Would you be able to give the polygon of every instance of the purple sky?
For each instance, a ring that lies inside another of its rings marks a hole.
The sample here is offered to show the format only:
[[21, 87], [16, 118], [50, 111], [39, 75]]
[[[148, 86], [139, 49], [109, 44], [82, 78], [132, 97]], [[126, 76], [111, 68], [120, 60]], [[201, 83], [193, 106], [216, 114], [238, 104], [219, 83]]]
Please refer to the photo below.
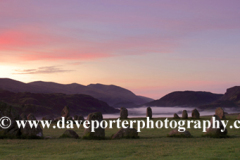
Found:
[[0, 77], [7, 77], [26, 82], [39, 80], [63, 83], [78, 83], [86, 85], [92, 83], [115, 84], [131, 90], [137, 94], [154, 98], [158, 98], [170, 92], [178, 90], [201, 90], [222, 93], [228, 88], [239, 84], [240, 80], [239, 70], [240, 66], [240, 0], [213, 0], [209, 1], [203, 0], [167, 0], [163, 1], [159, 0], [129, 0], [109, 1], [51, 0], [32, 1], [28, 0], [16, 1], [0, 1]]

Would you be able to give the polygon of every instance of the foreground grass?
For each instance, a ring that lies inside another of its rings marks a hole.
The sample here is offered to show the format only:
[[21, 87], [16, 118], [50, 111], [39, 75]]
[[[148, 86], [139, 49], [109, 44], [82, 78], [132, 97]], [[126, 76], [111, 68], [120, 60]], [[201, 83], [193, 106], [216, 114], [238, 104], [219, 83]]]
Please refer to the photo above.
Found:
[[[223, 138], [219, 139], [215, 138], [208, 138], [202, 137], [202, 130], [188, 129], [193, 136], [193, 138], [171, 138], [166, 136], [171, 129], [142, 129], [139, 134], [140, 138], [138, 139], [100, 140], [69, 139], [57, 139], [66, 130], [52, 129], [44, 129], [44, 136], [50, 136], [54, 139], [32, 140], [6, 139], [0, 140], [0, 159], [65, 159], [139, 159], [212, 159], [210, 160], [219, 159], [239, 159], [240, 155], [240, 130], [234, 129], [228, 129], [229, 138]], [[106, 137], [108, 138], [119, 130], [115, 128], [113, 129], [106, 129]], [[82, 137], [84, 129], [81, 128], [79, 129], [73, 129]], [[230, 121], [230, 125], [236, 119], [237, 115], [227, 117]], [[205, 117], [203, 118], [210, 119], [209, 117]]]

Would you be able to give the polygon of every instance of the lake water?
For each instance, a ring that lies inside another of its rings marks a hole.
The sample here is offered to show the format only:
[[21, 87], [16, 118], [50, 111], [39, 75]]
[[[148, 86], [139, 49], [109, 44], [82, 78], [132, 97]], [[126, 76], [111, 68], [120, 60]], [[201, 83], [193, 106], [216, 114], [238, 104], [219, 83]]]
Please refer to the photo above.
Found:
[[[189, 118], [190, 117], [191, 117], [192, 110], [195, 108], [173, 107], [150, 107], [152, 108], [153, 118], [164, 117], [173, 117], [174, 113], [177, 113], [179, 116], [180, 117], [182, 116], [182, 112], [183, 110], [187, 110]], [[146, 117], [146, 108], [148, 107], [141, 107], [139, 108], [128, 108], [127, 107], [128, 111], [129, 118], [142, 117]], [[120, 117], [120, 113], [116, 113], [118, 114], [103, 114], [103, 118], [118, 118]], [[215, 110], [212, 110], [208, 111], [198, 111], [200, 112], [200, 116], [209, 115], [213, 115], [215, 114]], [[224, 108], [225, 112], [231, 113], [235, 113], [235, 112], [229, 109], [225, 109]]]
[[[195, 108], [179, 107], [150, 107], [152, 108], [153, 118], [166, 117], [173, 117], [174, 113], [177, 113], [179, 116], [180, 117], [182, 116], [182, 112], [183, 110], [187, 110], [189, 118], [190, 116], [191, 118], [192, 110]], [[148, 107], [141, 107], [137, 108], [127, 108], [128, 110], [128, 118], [145, 118], [146, 116], [146, 108]], [[106, 119], [116, 119], [120, 117], [120, 111], [119, 113], [113, 114], [103, 114], [103, 118]], [[205, 110], [203, 111], [199, 110], [200, 114], [200, 116], [213, 115], [215, 114], [215, 110], [211, 110], [207, 111]], [[224, 111], [230, 114], [231, 113], [239, 113], [240, 111], [239, 109], [238, 111], [227, 108], [225, 108]], [[43, 119], [42, 118], [42, 116], [40, 117], [35, 117], [39, 120]], [[84, 116], [85, 120], [87, 117], [88, 116]]]

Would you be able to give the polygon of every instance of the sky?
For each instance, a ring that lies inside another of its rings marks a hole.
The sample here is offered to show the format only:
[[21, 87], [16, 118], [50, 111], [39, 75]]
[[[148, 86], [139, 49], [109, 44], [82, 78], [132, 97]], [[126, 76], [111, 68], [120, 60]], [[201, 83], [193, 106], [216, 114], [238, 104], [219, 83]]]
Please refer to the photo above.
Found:
[[0, 78], [9, 78], [25, 82], [40, 81], [51, 81], [64, 84], [77, 83], [85, 85], [94, 83], [113, 84], [129, 89], [136, 94], [157, 99], [173, 91], [193, 90], [198, 91], [208, 91], [216, 93], [225, 93], [227, 88], [240, 85], [240, 76], [239, 72], [240, 66], [240, 0], [151, 0], [88, 0], [43, 0], [39, 1], [25, 0], [0, 0]]

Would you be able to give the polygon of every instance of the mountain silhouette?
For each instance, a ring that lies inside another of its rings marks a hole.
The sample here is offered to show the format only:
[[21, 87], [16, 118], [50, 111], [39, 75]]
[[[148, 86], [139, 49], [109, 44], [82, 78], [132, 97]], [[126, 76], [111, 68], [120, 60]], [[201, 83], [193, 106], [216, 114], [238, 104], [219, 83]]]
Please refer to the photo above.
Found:
[[2, 90], [0, 90], [0, 101], [2, 101], [12, 105], [16, 109], [17, 109], [19, 113], [23, 113], [27, 114], [32, 113], [37, 116], [51, 115], [60, 116], [61, 114], [61, 110], [62, 110], [64, 106], [68, 106], [70, 110], [70, 115], [86, 115], [92, 112], [113, 113], [117, 113], [120, 111], [119, 110], [109, 106], [107, 103], [92, 97], [92, 96], [80, 94], [69, 94], [69, 95], [61, 93], [40, 93], [20, 92], [16, 93], [8, 91]]
[[25, 83], [18, 81], [6, 78], [0, 78], [0, 87], [1, 89], [13, 92], [21, 92], [42, 93], [54, 93], [75, 94], [82, 94], [89, 95], [100, 100], [105, 101], [107, 104], [116, 108], [125, 107], [135, 107], [144, 104], [153, 100], [153, 99], [141, 96], [136, 95], [132, 92], [124, 88], [114, 85], [92, 84], [86, 86], [79, 84], [75, 83], [69, 84], [61, 84], [52, 82], [48, 82], [38, 81], [29, 83]]
[[236, 86], [234, 87], [228, 88], [225, 94], [219, 99], [209, 104], [199, 106], [199, 108], [204, 109], [213, 109], [219, 107], [226, 108], [230, 108], [239, 109], [240, 107], [240, 86]]
[[168, 94], [159, 99], [145, 104], [145, 105], [149, 106], [153, 106], [172, 107], [177, 106], [188, 107], [198, 107], [196, 106], [207, 104], [217, 100], [223, 96], [222, 94], [214, 94], [210, 92], [194, 91], [177, 91]]

